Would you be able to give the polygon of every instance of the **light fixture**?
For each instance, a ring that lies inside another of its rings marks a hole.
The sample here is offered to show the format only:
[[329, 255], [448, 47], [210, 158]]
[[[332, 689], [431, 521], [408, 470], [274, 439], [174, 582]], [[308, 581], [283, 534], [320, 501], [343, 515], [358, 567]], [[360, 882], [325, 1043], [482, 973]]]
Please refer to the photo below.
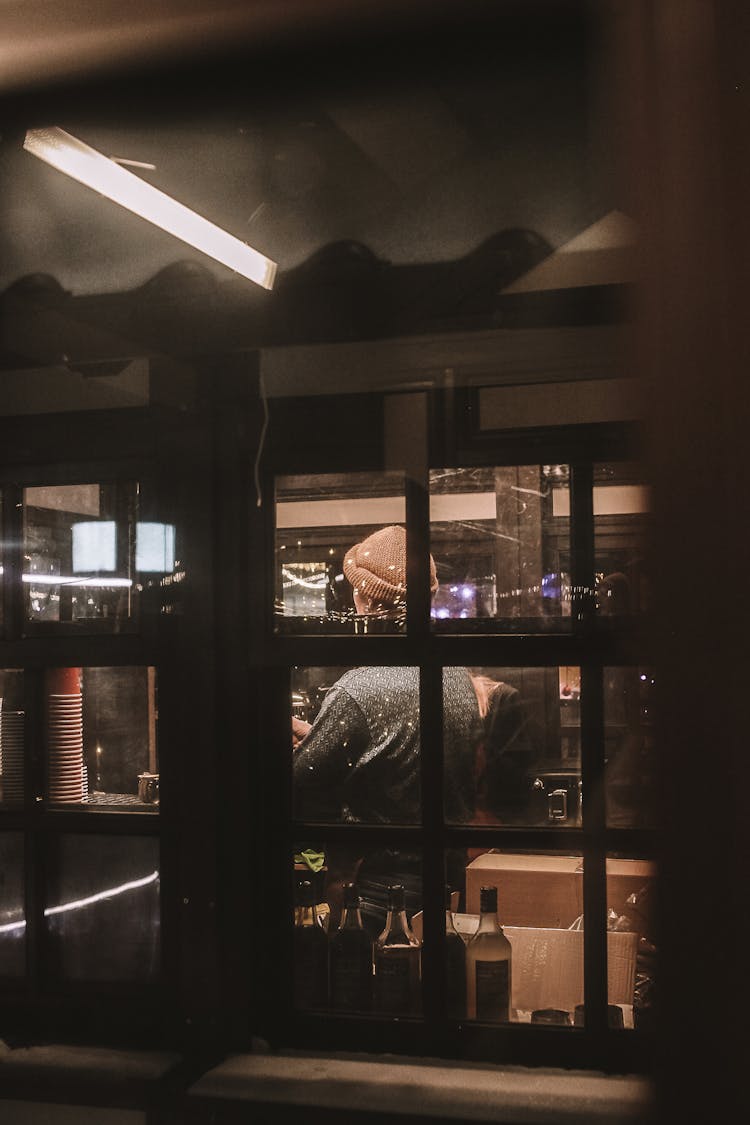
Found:
[[178, 202], [78, 139], [57, 127], [31, 129], [26, 132], [23, 148], [35, 156], [225, 265], [270, 291], [275, 279], [277, 264], [259, 252]]

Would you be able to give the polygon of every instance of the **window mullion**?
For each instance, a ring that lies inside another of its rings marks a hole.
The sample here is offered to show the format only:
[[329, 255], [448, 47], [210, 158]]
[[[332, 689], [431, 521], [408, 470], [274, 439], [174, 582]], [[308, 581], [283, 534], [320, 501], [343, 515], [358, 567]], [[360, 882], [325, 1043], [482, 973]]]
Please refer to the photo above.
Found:
[[422, 959], [424, 1016], [429, 1030], [438, 1032], [445, 1012], [445, 961], [444, 940], [445, 936], [444, 909], [445, 867], [443, 817], [443, 731], [442, 670], [438, 664], [423, 664], [420, 669], [420, 740], [423, 836], [423, 940]]
[[584, 911], [584, 997], [586, 1004], [586, 1028], [596, 1034], [601, 1033], [606, 1026], [608, 995], [606, 909], [607, 905], [606, 886], [604, 761], [602, 674], [601, 667], [584, 666], [581, 671], [581, 737], [584, 845], [583, 893]]

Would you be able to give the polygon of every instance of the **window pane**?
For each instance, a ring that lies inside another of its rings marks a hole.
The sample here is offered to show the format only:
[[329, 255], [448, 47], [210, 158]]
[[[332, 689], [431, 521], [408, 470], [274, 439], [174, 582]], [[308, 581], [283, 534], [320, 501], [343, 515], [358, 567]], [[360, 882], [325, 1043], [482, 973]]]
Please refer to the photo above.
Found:
[[[444, 739], [446, 820], [457, 822], [566, 827], [581, 824], [580, 723], [580, 668], [555, 666], [530, 668], [473, 667], [469, 671], [477, 702], [479, 721], [476, 737], [468, 738], [466, 725], [458, 725], [451, 713], [451, 697], [444, 691]], [[458, 776], [467, 787], [463, 815], [457, 815], [455, 781]]]
[[[365, 1013], [388, 1016], [416, 1016], [421, 1012], [421, 929], [420, 925], [422, 856], [420, 849], [369, 848], [359, 849], [318, 841], [297, 845], [294, 857], [294, 995], [296, 1008]], [[389, 912], [393, 887], [400, 888], [404, 908]]]
[[91, 806], [157, 812], [159, 807], [159, 774], [157, 740], [157, 701], [155, 668], [134, 666], [130, 667], [57, 668], [48, 670], [46, 678], [47, 799], [57, 805], [79, 806], [82, 802]]
[[406, 602], [405, 506], [404, 481], [402, 473], [355, 474], [278, 477], [276, 483], [276, 630], [282, 632], [369, 633], [404, 631]]
[[654, 730], [656, 681], [653, 669], [644, 667], [605, 667], [604, 672], [604, 708], [606, 760], [606, 808], [608, 825], [615, 827], [656, 827], [658, 823], [655, 736]]
[[26, 617], [29, 622], [71, 623], [113, 629], [134, 615], [134, 555], [137, 512], [137, 485], [133, 483], [105, 484], [92, 483], [24, 488], [23, 537]]
[[[496, 917], [511, 948], [509, 1018], [514, 1021], [573, 1026], [577, 1004], [583, 1003], [583, 861], [580, 855], [511, 853], [494, 850], [473, 852], [466, 870], [466, 907], [453, 914], [453, 925], [466, 942], [467, 1016], [487, 1022], [505, 1022], [503, 978], [494, 962], [504, 960], [506, 951], [492, 935], [492, 906], [496, 900]], [[483, 926], [491, 935], [473, 944], [472, 939], [478, 930], [482, 908], [486, 911]], [[496, 896], [482, 896], [482, 887], [494, 890]]]
[[18, 669], [0, 670], [0, 802], [11, 805], [23, 802], [24, 797], [24, 758], [26, 721], [23, 672]]
[[45, 914], [53, 975], [64, 979], [89, 981], [154, 979], [159, 973], [160, 938], [159, 844], [152, 838], [70, 835], [56, 840], [48, 856], [49, 871]]
[[431, 541], [439, 585], [433, 600], [432, 616], [435, 628], [444, 631], [560, 631], [570, 627], [570, 539], [568, 466], [550, 465], [489, 468], [444, 469], [431, 471]]
[[25, 966], [25, 933], [26, 929], [24, 900], [23, 837], [21, 833], [0, 833], [0, 977], [15, 977], [23, 975]]
[[656, 865], [651, 861], [634, 859], [621, 856], [609, 856], [606, 861], [607, 893], [609, 1026], [647, 1027], [653, 1012], [656, 975], [656, 948], [654, 930], [654, 911], [656, 892]]
[[637, 462], [595, 465], [593, 498], [595, 541], [596, 603], [599, 619], [625, 618], [649, 609], [651, 581], [647, 560], [646, 539], [649, 525], [650, 489], [644, 480], [642, 468]]
[[[412, 667], [335, 668], [294, 668], [292, 678], [293, 805], [295, 818], [310, 821], [342, 821], [350, 823], [418, 823], [421, 817], [420, 786], [419, 669]], [[467, 678], [463, 696], [472, 705], [471, 686]]]

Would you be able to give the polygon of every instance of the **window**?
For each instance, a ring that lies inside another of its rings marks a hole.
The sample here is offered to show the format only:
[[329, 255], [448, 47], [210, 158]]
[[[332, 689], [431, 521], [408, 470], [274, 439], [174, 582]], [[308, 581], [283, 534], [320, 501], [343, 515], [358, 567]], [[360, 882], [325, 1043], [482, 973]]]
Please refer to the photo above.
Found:
[[[254, 1031], [277, 1042], [368, 1046], [425, 1053], [617, 1064], [637, 1057], [633, 944], [608, 918], [634, 920], [617, 880], [652, 878], [654, 816], [632, 799], [654, 753], [641, 676], [653, 663], [637, 632], [650, 603], [648, 561], [642, 546], [649, 505], [633, 433], [638, 382], [620, 369], [623, 280], [600, 245], [618, 262], [629, 223], [589, 181], [589, 29], [579, 13], [541, 38], [535, 21], [481, 43], [475, 28], [443, 54], [392, 43], [385, 92], [376, 48], [370, 78], [332, 73], [328, 88], [292, 87], [258, 99], [260, 69], [242, 67], [244, 89], [206, 84], [200, 98], [161, 118], [145, 87], [130, 130], [122, 107], [68, 105], [66, 127], [197, 208], [279, 258], [279, 286], [271, 296], [250, 290], [74, 182], [61, 181], [24, 150], [8, 154], [7, 218], [42, 214], [61, 237], [49, 243], [49, 275], [29, 274], [6, 295], [13, 329], [1, 399], [7, 415], [3, 504], [4, 755], [2, 824], [10, 986], [53, 1010], [57, 997], [106, 986], [145, 1024], [166, 992], [170, 1032], [194, 1044], [224, 1036], [243, 1046]], [[293, 909], [316, 911], [332, 937], [349, 879], [361, 891], [363, 922], [376, 938], [393, 882], [402, 887], [421, 962], [405, 1006], [331, 1006], [308, 973], [295, 976]], [[483, 885], [496, 886], [518, 968], [505, 991], [513, 1014], [473, 1018], [448, 1004], [445, 884], [460, 936], [472, 933]], [[539, 265], [559, 284], [559, 260], [604, 266], [608, 282], [523, 290]], [[565, 990], [514, 993], [542, 940]], [[17, 263], [36, 262], [38, 231], [18, 228]], [[567, 1026], [535, 1029], [543, 1011], [564, 1012]], [[619, 1005], [623, 1027], [606, 1036], [609, 1004]]]
[[[0, 848], [3, 872], [0, 894], [0, 978], [14, 1027], [32, 1029], [41, 1017], [56, 1035], [70, 1036], [84, 1013], [94, 1033], [107, 1038], [118, 1025], [124, 1034], [143, 1035], [163, 1003], [173, 973], [166, 959], [164, 918], [172, 913], [162, 894], [162, 870], [174, 833], [172, 816], [162, 817], [162, 702], [180, 690], [168, 639], [183, 609], [185, 524], [166, 473], [142, 456], [135, 474], [130, 429], [109, 419], [110, 460], [105, 465], [3, 466], [3, 668], [0, 672]], [[178, 742], [172, 704], [168, 705], [167, 742]], [[59, 429], [75, 431], [80, 422], [64, 421]]]
[[[486, 1058], [511, 1057], [646, 1065], [640, 1033], [652, 1014], [655, 970], [652, 905], [655, 892], [655, 819], [634, 793], [653, 788], [652, 710], [657, 686], [633, 631], [648, 609], [644, 540], [648, 527], [648, 490], [627, 451], [628, 427], [599, 424], [582, 444], [573, 430], [548, 429], [534, 438], [535, 462], [523, 458], [524, 433], [497, 431], [465, 444], [460, 464], [450, 465], [439, 442], [411, 427], [401, 474], [392, 450], [391, 496], [384, 502], [383, 471], [373, 458], [364, 470], [355, 445], [345, 462], [308, 439], [309, 474], [275, 475], [276, 638], [272, 648], [258, 646], [276, 709], [263, 725], [286, 760], [267, 775], [285, 796], [267, 814], [286, 823], [284, 890], [275, 895], [276, 945], [299, 971], [279, 986], [278, 1019], [286, 1043], [376, 1046]], [[455, 927], [466, 944], [477, 929], [482, 886], [497, 889], [498, 913], [513, 951], [509, 1014], [455, 1006], [445, 926], [446, 885]], [[420, 947], [419, 983], [390, 1006], [378, 993], [377, 942], [388, 917], [389, 887], [403, 886], [405, 913]], [[323, 954], [335, 949], [347, 882], [356, 886], [358, 912], [375, 971], [353, 1001]], [[446, 399], [436, 392], [421, 403], [400, 402], [435, 430]], [[321, 960], [296, 939], [313, 905]], [[347, 425], [348, 403], [328, 397], [319, 406], [342, 429]], [[609, 593], [621, 573], [634, 591], [625, 604]], [[304, 606], [281, 634], [277, 622], [288, 605]], [[290, 583], [291, 601], [278, 605], [279, 581]], [[298, 551], [298, 570], [287, 568], [288, 548]], [[283, 411], [308, 411], [301, 401], [284, 403]]]

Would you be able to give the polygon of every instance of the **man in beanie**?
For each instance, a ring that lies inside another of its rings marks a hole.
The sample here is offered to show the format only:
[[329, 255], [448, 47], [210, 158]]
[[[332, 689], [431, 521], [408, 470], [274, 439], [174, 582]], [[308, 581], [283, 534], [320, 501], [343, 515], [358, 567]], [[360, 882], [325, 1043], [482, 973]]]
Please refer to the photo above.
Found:
[[[392, 525], [380, 529], [350, 549], [344, 558], [344, 574], [352, 588], [354, 604], [358, 614], [367, 617], [404, 621], [406, 609], [406, 537], [404, 528], [398, 525]], [[430, 592], [433, 597], [438, 587], [438, 583], [434, 561], [430, 555]]]
[[[420, 761], [419, 669], [414, 667], [361, 667], [346, 672], [330, 689], [312, 726], [293, 721], [296, 742], [293, 765], [294, 809], [297, 819], [369, 824], [417, 824], [421, 821]], [[404, 617], [406, 593], [406, 537], [402, 526], [386, 526], [347, 551], [343, 571], [351, 585], [356, 611], [366, 618], [397, 620]], [[473, 811], [473, 753], [479, 727], [479, 708], [470, 676], [466, 668], [452, 667], [443, 670], [446, 819], [459, 823], [470, 821]], [[361, 897], [363, 922], [375, 937], [384, 924], [389, 883], [404, 883], [409, 914], [421, 908], [421, 856], [392, 849], [382, 849], [357, 858], [356, 880]], [[430, 558], [430, 585], [433, 596], [438, 586], [434, 563]], [[463, 881], [463, 867], [448, 873], [454, 887]], [[343, 881], [356, 878], [350, 862], [348, 871], [337, 872]], [[328, 852], [329, 883], [336, 863]], [[335, 897], [335, 887], [329, 886], [329, 901]]]

